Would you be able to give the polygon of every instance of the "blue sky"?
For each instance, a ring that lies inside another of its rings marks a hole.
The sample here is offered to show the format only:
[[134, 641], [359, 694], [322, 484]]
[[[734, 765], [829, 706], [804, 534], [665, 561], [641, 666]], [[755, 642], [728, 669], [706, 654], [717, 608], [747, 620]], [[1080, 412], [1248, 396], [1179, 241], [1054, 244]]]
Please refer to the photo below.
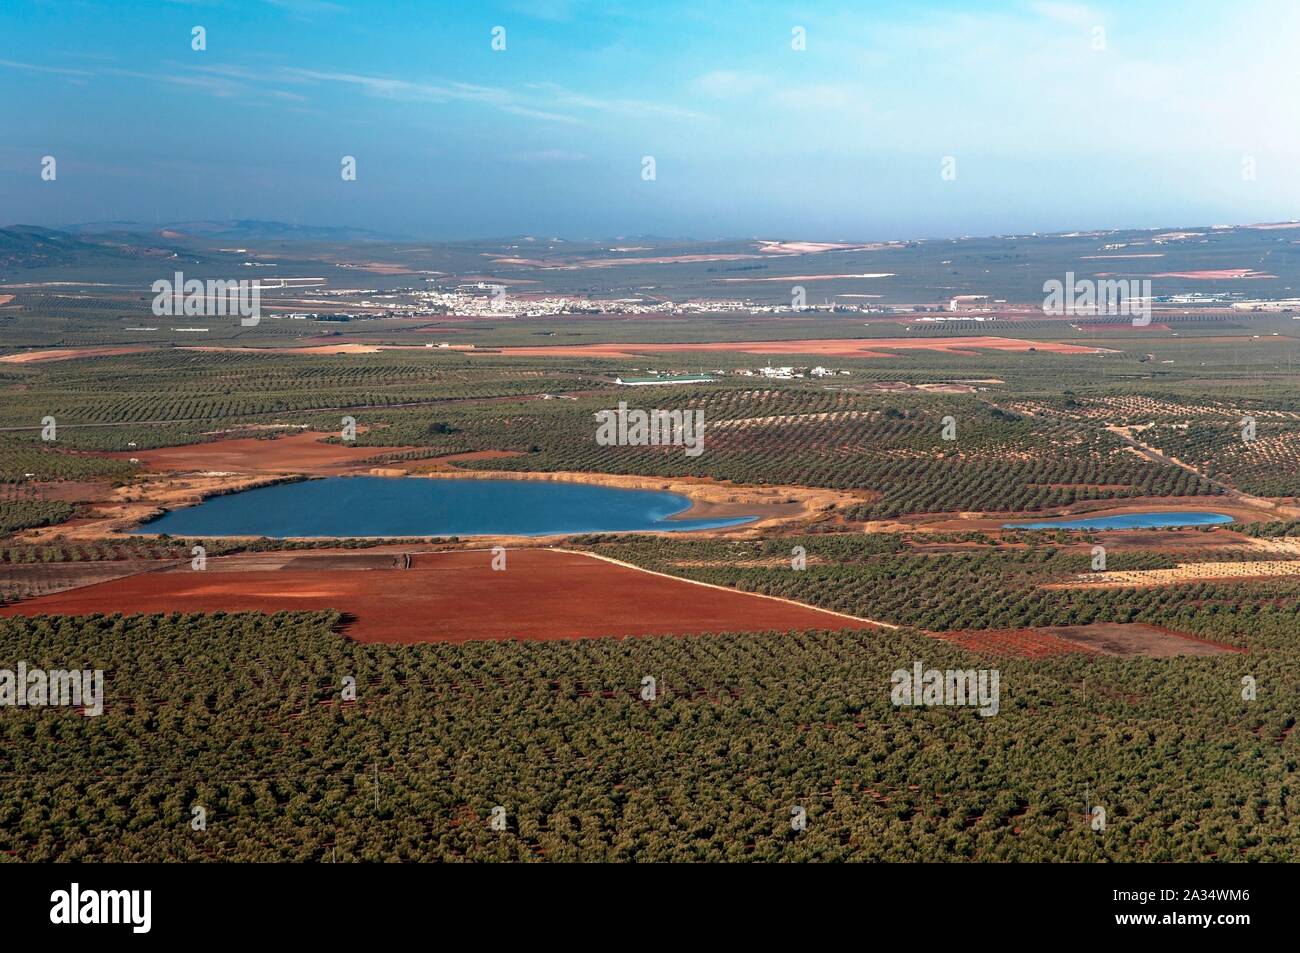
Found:
[[[1053, 0], [829, 3], [528, 0], [503, 4], [317, 0], [103, 0], [5, 0], [0, 21], [0, 224], [250, 218], [359, 226], [418, 237], [451, 239], [526, 234], [575, 238], [632, 235], [857, 239], [928, 237], [1097, 227], [1214, 224], [1285, 219], [1300, 216], [1300, 62], [1294, 55], [1300, 6], [1287, 0], [1227, 4], [1190, 0], [1079, 4]], [[341, 180], [343, 155], [357, 157], [357, 180]], [[40, 179], [45, 154], [58, 161], [56, 181]], [[207, 50], [191, 50], [192, 27], [206, 28]], [[642, 156], [655, 157], [656, 180], [642, 180]], [[491, 49], [495, 26], [505, 27], [505, 51]], [[806, 50], [791, 49], [793, 28], [805, 29]], [[955, 179], [940, 175], [945, 156], [955, 159]]]

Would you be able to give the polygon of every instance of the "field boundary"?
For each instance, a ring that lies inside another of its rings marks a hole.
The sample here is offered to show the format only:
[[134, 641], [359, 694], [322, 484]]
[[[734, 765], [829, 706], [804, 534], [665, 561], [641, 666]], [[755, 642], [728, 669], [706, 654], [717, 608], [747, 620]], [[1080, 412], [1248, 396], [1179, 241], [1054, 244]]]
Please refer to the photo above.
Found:
[[561, 547], [543, 547], [552, 551], [573, 553], [604, 561], [612, 564], [657, 576], [732, 593], [739, 593], [788, 604], [829, 614], [858, 622], [863, 622], [891, 630], [900, 629], [899, 625], [831, 610], [790, 599], [723, 586], [649, 569], [630, 563], [599, 554], [579, 550], [565, 549]]

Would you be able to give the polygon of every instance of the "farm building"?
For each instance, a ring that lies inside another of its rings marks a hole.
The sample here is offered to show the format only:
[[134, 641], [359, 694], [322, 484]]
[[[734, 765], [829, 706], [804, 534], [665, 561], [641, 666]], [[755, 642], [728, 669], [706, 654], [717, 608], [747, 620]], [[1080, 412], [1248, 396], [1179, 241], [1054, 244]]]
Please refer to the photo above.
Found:
[[715, 381], [714, 377], [707, 375], [680, 375], [678, 376], [644, 377], [617, 377], [614, 383], [626, 386], [639, 386], [710, 383]]

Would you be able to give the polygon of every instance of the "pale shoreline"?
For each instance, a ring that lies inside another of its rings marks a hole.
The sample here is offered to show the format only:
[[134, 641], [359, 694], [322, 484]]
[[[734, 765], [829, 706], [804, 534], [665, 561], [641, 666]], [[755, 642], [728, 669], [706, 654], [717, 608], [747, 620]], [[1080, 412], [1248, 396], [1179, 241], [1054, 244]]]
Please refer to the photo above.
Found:
[[[689, 501], [689, 507], [666, 518], [670, 521], [751, 518], [747, 523], [683, 530], [637, 530], [650, 535], [678, 533], [709, 537], [756, 538], [771, 530], [799, 531], [876, 497], [869, 490], [847, 491], [811, 487], [739, 485], [703, 477], [663, 477], [571, 471], [546, 472], [460, 469], [451, 465], [456, 459], [490, 459], [517, 454], [503, 451], [480, 451], [412, 461], [406, 466], [375, 465], [374, 456], [349, 460], [284, 459], [280, 467], [252, 467], [237, 458], [232, 469], [196, 469], [207, 461], [185, 458], [182, 469], [154, 461], [155, 471], [139, 474], [133, 482], [112, 490], [108, 498], [88, 502], [95, 515], [28, 531], [22, 538], [29, 542], [48, 542], [58, 537], [69, 539], [156, 538], [162, 534], [139, 531], [165, 512], [198, 504], [213, 497], [288, 481], [333, 476], [364, 476], [405, 478], [551, 481], [676, 493]], [[908, 532], [1010, 532], [1002, 524], [1012, 521], [1045, 521], [1176, 510], [1207, 509], [1231, 516], [1237, 523], [1286, 518], [1296, 510], [1282, 501], [1220, 495], [1204, 496], [1088, 500], [1042, 512], [917, 514], [853, 524], [851, 531], [873, 533]], [[540, 536], [509, 534], [457, 536], [462, 539], [520, 545], [561, 540], [590, 533], [570, 532]], [[417, 533], [399, 536], [351, 536], [275, 537], [294, 541], [444, 539], [453, 534], [425, 535]], [[304, 433], [281, 439], [319, 446], [313, 435]], [[204, 539], [262, 539], [258, 536], [205, 534]], [[1134, 532], [1127, 529], [1072, 530], [1076, 532]]]
[[[752, 535], [775, 526], [808, 519], [843, 505], [862, 503], [863, 497], [820, 488], [763, 486], [765, 488], [720, 483], [701, 478], [659, 478], [611, 473], [456, 470], [457, 468], [413, 473], [396, 467], [359, 467], [329, 474], [297, 471], [279, 473], [177, 472], [148, 474], [144, 481], [115, 489], [114, 498], [90, 504], [110, 511], [71, 527], [67, 523], [30, 530], [28, 541], [49, 541], [60, 535], [68, 539], [157, 538], [164, 534], [139, 531], [166, 512], [196, 505], [218, 496], [303, 479], [329, 476], [550, 481], [676, 493], [690, 501], [687, 508], [667, 518], [672, 521], [750, 517], [748, 522], [704, 529], [642, 530], [643, 534]], [[545, 535], [464, 535], [463, 534], [348, 536], [274, 537], [291, 541], [323, 541], [348, 539], [446, 539], [449, 535], [477, 541], [556, 541], [589, 532], [571, 532]], [[202, 539], [259, 539], [263, 537], [244, 535], [203, 534]]]

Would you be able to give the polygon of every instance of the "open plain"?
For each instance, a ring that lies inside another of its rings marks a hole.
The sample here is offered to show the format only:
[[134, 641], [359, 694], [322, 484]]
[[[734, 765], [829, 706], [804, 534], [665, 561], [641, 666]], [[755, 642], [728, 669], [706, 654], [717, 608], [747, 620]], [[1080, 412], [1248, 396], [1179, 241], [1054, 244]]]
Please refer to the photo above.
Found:
[[[1045, 315], [1019, 277], [1106, 266], [1106, 245], [1147, 242], [1144, 233], [977, 240], [962, 251], [980, 266], [953, 277], [953, 245], [784, 242], [780, 255], [751, 240], [703, 250], [686, 243], [540, 248], [526, 255], [490, 242], [448, 248], [202, 241], [168, 230], [197, 257], [273, 264], [284, 276], [259, 324], [154, 322], [138, 280], [36, 266], [0, 311], [0, 641], [9, 656], [53, 667], [86, 658], [109, 667], [106, 723], [153, 747], [116, 743], [127, 767], [155, 763], [212, 791], [226, 818], [196, 854], [132, 798], [165, 802], [175, 782], [144, 777], [124, 800], [132, 834], [89, 820], [71, 821], [91, 856], [245, 858], [249, 831], [271, 832], [273, 856], [328, 857], [341, 836], [361, 855], [428, 859], [608, 855], [627, 837], [636, 857], [672, 858], [697, 850], [790, 857], [771, 819], [807, 799], [829, 856], [848, 858], [1188, 859], [1209, 849], [1253, 860], [1291, 857], [1294, 820], [1276, 811], [1241, 820], [1241, 795], [1276, 804], [1296, 740], [1286, 686], [1300, 669], [1294, 636], [1300, 603], [1300, 343], [1288, 315], [1160, 304], [1150, 324]], [[691, 504], [676, 519], [750, 518], [745, 524], [688, 532], [283, 537], [149, 532], [152, 518], [265, 486], [343, 477], [558, 482], [678, 494]], [[1261, 228], [1220, 232], [1222, 251], [1175, 243], [1125, 266], [1161, 271], [1178, 295], [1227, 283], [1281, 296], [1294, 269]], [[342, 761], [390, 763], [395, 791], [427, 785], [419, 836], [361, 822], [320, 785]], [[998, 715], [894, 705], [890, 677], [919, 663], [943, 671], [1000, 673]], [[101, 745], [65, 726], [58, 761], [6, 716], [5, 748], [52, 779], [38, 791], [0, 779], [0, 809], [34, 797], [50, 811]], [[620, 408], [701, 414], [703, 453], [668, 443], [599, 443], [596, 416]], [[480, 842], [460, 786], [525, 791], [518, 838]], [[1005, 523], [1190, 512], [1229, 516], [1221, 525], [1115, 530], [1008, 528]], [[254, 750], [288, 782], [248, 804], [247, 770], [222, 753]], [[68, 842], [0, 826], [0, 849], [72, 860]], [[1100, 840], [1072, 810], [1086, 784], [1124, 817]], [[694, 791], [722, 791], [734, 832], [702, 833]], [[824, 311], [781, 311], [782, 280], [806, 281]], [[615, 791], [631, 799], [590, 819], [591, 842], [570, 825]], [[1226, 275], [1266, 251], [1276, 279]], [[219, 725], [219, 744], [196, 748], [193, 720]], [[290, 820], [304, 791], [324, 820]], [[495, 312], [498, 282], [519, 313]], [[1189, 803], [1188, 779], [1216, 763]], [[661, 845], [662, 830], [695, 831]]]

